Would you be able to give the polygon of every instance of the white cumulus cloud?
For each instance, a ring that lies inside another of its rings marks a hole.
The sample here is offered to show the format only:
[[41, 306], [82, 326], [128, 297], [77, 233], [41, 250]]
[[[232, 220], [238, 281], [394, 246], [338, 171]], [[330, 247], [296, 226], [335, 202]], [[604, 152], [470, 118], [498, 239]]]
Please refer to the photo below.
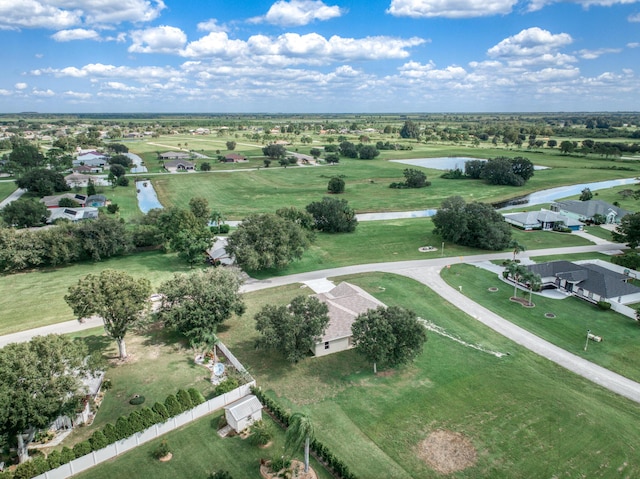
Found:
[[129, 52], [142, 53], [166, 53], [164, 54], [177, 53], [187, 43], [187, 36], [181, 29], [170, 26], [160, 26], [131, 32], [132, 44], [128, 49]]
[[219, 25], [217, 19], [210, 19], [203, 22], [198, 23], [197, 26], [198, 31], [212, 32], [216, 32], [227, 31], [227, 27], [223, 25]]
[[401, 17], [424, 18], [440, 17], [453, 18], [468, 18], [507, 14], [511, 12], [514, 6], [518, 3], [517, 0], [403, 0], [392, 0], [387, 12], [394, 16]]
[[633, 14], [628, 17], [628, 21], [632, 23], [640, 23], [640, 13], [635, 13], [637, 14]]
[[596, 59], [605, 54], [619, 53], [623, 50], [619, 48], [601, 48], [596, 50], [592, 50], [584, 49], [577, 52], [579, 56], [583, 59], [591, 60], [592, 59]]
[[75, 28], [77, 29], [63, 30], [57, 32], [51, 36], [55, 41], [60, 42], [65, 42], [79, 40], [100, 40], [100, 35], [95, 30], [91, 30], [80, 28]]
[[28, 86], [28, 84], [23, 82], [19, 82], [14, 85], [17, 90], [23, 90], [27, 88]]
[[329, 6], [320, 0], [280, 0], [273, 4], [264, 16], [251, 19], [250, 22], [256, 23], [263, 22], [285, 27], [298, 26], [306, 25], [315, 21], [324, 21], [339, 17], [345, 12], [338, 6]]
[[507, 38], [488, 50], [488, 55], [492, 57], [511, 57], [541, 55], [554, 51], [573, 42], [572, 37], [565, 33], [555, 34], [537, 27], [526, 29], [515, 35]]

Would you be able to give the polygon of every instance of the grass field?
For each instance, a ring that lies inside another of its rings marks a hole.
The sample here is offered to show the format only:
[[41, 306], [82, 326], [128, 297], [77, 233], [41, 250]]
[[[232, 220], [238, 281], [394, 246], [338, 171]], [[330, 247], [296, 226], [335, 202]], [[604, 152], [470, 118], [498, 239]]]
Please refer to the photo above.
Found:
[[17, 185], [12, 181], [0, 181], [0, 201], [4, 200], [6, 198], [17, 189]]
[[[612, 311], [604, 311], [572, 296], [559, 300], [533, 295], [534, 308], [524, 308], [519, 304], [508, 300], [514, 293], [514, 288], [503, 282], [490, 272], [468, 265], [458, 264], [442, 271], [442, 277], [451, 285], [455, 287], [462, 285], [464, 294], [502, 317], [570, 352], [636, 381], [640, 381], [640, 352], [637, 347], [637, 343], [640, 338], [640, 329], [636, 321]], [[603, 343], [591, 343], [585, 353], [584, 348], [587, 329], [604, 338]], [[500, 291], [487, 294], [488, 287], [497, 287]], [[556, 317], [551, 319], [545, 317], [545, 313], [553, 313]], [[520, 296], [526, 293], [518, 291]]]
[[609, 393], [500, 337], [441, 299], [429, 289], [408, 279], [386, 274], [374, 274], [349, 278], [389, 305], [407, 306], [467, 343], [480, 345], [488, 350], [511, 354], [501, 358], [469, 348], [431, 332], [423, 354], [411, 365], [374, 376], [370, 365], [362, 360], [353, 350], [321, 358], [310, 358], [295, 365], [288, 364], [276, 354], [253, 349], [256, 335], [252, 317], [262, 303], [286, 304], [294, 295], [306, 293], [295, 286], [252, 293], [248, 311], [243, 317], [230, 320], [220, 334], [223, 340], [250, 370], [261, 386], [291, 410], [301, 410], [310, 414], [316, 425], [318, 437], [347, 459], [348, 465], [359, 478], [430, 478], [441, 477], [416, 456], [416, 447], [430, 432], [443, 429], [461, 433], [471, 440], [478, 454], [477, 465], [454, 475], [459, 478], [617, 477], [619, 467], [624, 477], [631, 477], [640, 474], [635, 448], [629, 444], [637, 436], [636, 425], [640, 415], [635, 404]]

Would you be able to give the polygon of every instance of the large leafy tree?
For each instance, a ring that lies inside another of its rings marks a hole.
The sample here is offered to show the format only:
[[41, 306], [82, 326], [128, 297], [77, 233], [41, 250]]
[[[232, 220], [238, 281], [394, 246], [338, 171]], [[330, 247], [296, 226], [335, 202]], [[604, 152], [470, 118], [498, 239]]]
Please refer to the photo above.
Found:
[[211, 214], [211, 210], [208, 203], [208, 199], [201, 197], [192, 197], [189, 202], [189, 208], [191, 212], [199, 222], [201, 222], [203, 226], [207, 226], [210, 220]]
[[626, 243], [630, 248], [635, 249], [640, 245], [640, 213], [633, 213], [625, 216], [621, 219], [620, 223], [612, 233], [613, 240], [620, 243]]
[[39, 226], [43, 225], [50, 214], [50, 212], [44, 204], [34, 199], [20, 199], [20, 200], [12, 202], [5, 206], [0, 212], [3, 219], [8, 225], [15, 226], [19, 228], [23, 228]]
[[328, 308], [326, 304], [311, 296], [297, 296], [286, 306], [265, 305], [255, 316], [256, 328], [261, 335], [256, 342], [256, 346], [260, 348], [279, 350], [289, 362], [295, 363], [303, 359], [323, 335], [329, 323]]
[[32, 193], [42, 196], [52, 195], [57, 192], [69, 191], [70, 189], [61, 173], [51, 170], [43, 168], [36, 168], [25, 172], [16, 182], [19, 188], [25, 189]]
[[358, 316], [352, 327], [353, 340], [356, 347], [356, 351], [373, 363], [373, 369], [376, 374], [378, 363], [393, 367], [410, 362], [421, 352], [427, 339], [424, 326], [419, 322], [415, 313], [410, 310], [394, 306], [386, 308], [381, 306], [374, 310], [370, 310]]
[[289, 419], [289, 425], [285, 434], [285, 450], [292, 453], [300, 448], [304, 443], [304, 472], [308, 474], [309, 468], [309, 454], [310, 442], [314, 439], [315, 433], [314, 426], [309, 416], [299, 412], [291, 415]]
[[179, 257], [184, 260], [192, 267], [197, 264], [201, 264], [205, 262], [205, 252], [211, 248], [213, 244], [214, 238], [208, 228], [203, 227], [198, 230], [186, 230], [181, 232], [174, 236], [170, 242], [170, 246], [172, 250], [177, 251]]
[[228, 238], [226, 249], [227, 253], [235, 258], [238, 265], [249, 270], [259, 270], [271, 268], [282, 268], [286, 266], [292, 261], [300, 258], [310, 243], [310, 236], [306, 230], [297, 223], [278, 215], [269, 213], [252, 215], [243, 220], [236, 230]]
[[78, 405], [80, 398], [84, 396], [80, 382], [81, 375], [88, 373], [85, 362], [87, 351], [85, 345], [79, 341], [58, 335], [36, 336], [29, 342], [9, 344], [0, 350], [0, 438], [5, 444], [13, 438], [17, 439], [19, 461], [24, 462], [28, 457], [27, 447], [36, 429], [48, 427], [59, 415], [72, 413]]
[[511, 238], [511, 229], [502, 216], [489, 205], [476, 202], [466, 203], [459, 195], [445, 199], [433, 219], [435, 227], [435, 233], [441, 236], [443, 240], [466, 246], [491, 250], [500, 250], [505, 248], [509, 245]]
[[262, 148], [262, 150], [264, 155], [274, 160], [277, 160], [286, 157], [286, 150], [284, 146], [280, 144], [271, 144]]
[[306, 206], [306, 210], [314, 217], [315, 224], [315, 228], [322, 231], [330, 233], [351, 232], [355, 231], [357, 224], [357, 220], [355, 212], [348, 204], [347, 200], [328, 197], [325, 197], [320, 201], [313, 202]]
[[420, 134], [419, 130], [419, 126], [411, 120], [406, 120], [399, 133], [401, 138], [418, 138]]
[[68, 293], [64, 298], [68, 305], [72, 308], [75, 315], [80, 319], [96, 314], [102, 317], [106, 333], [117, 342], [120, 359], [125, 359], [127, 355], [125, 341], [125, 335], [131, 327], [141, 320], [148, 306], [151, 287], [149, 280], [145, 278], [134, 278], [125, 272], [109, 269], [97, 274], [90, 274], [83, 278], [75, 285], [70, 287]]
[[405, 183], [407, 187], [412, 188], [422, 188], [427, 186], [427, 177], [425, 173], [419, 170], [415, 169], [405, 169], [403, 172], [405, 179]]
[[232, 268], [212, 268], [188, 274], [177, 274], [160, 286], [159, 291], [162, 295], [162, 302], [157, 316], [166, 326], [174, 328], [188, 338], [193, 346], [212, 345], [215, 341], [215, 336], [218, 325], [235, 314], [242, 315], [246, 309], [239, 291], [241, 281], [239, 272]]
[[19, 175], [32, 169], [37, 168], [45, 168], [47, 162], [45, 157], [40, 151], [38, 147], [26, 141], [16, 144], [11, 152], [8, 156], [8, 162], [5, 168], [10, 172]]

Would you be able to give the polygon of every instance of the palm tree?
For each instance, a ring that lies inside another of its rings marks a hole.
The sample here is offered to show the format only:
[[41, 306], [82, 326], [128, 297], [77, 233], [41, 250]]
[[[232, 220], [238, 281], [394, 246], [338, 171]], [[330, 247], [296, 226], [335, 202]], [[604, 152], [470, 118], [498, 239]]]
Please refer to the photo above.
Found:
[[513, 261], [515, 261], [518, 253], [526, 251], [526, 247], [518, 242], [517, 240], [511, 240], [507, 246], [513, 250]]
[[310, 442], [314, 436], [314, 428], [313, 424], [308, 416], [302, 413], [295, 413], [290, 416], [289, 425], [285, 434], [285, 450], [292, 452], [300, 448], [300, 447], [304, 442], [304, 472], [307, 473], [309, 469], [309, 452]]
[[512, 279], [514, 283], [514, 297], [517, 297], [517, 289], [518, 281], [522, 276], [523, 270], [522, 266], [514, 262], [510, 262], [506, 269], [509, 275]]
[[541, 284], [541, 279], [540, 275], [529, 271], [526, 279], [527, 279], [529, 286], [529, 303], [531, 306], [532, 293], [533, 289], [539, 290], [538, 289], [540, 288]]

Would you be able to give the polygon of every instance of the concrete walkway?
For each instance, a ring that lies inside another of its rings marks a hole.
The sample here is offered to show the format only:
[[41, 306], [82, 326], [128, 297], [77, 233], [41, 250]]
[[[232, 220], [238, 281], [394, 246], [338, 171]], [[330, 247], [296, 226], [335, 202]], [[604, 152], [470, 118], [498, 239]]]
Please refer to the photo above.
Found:
[[0, 202], [0, 209], [4, 208], [5, 206], [14, 201], [20, 198], [27, 190], [18, 188], [6, 198]]

